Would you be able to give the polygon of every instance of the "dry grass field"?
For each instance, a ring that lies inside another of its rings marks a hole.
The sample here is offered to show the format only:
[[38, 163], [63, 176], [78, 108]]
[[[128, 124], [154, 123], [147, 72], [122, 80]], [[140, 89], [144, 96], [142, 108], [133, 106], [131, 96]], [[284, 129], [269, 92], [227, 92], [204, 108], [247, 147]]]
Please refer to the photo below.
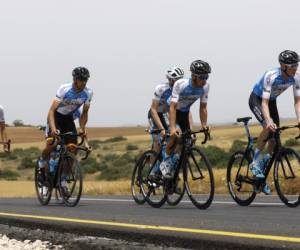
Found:
[[[144, 132], [145, 128], [141, 127], [131, 127], [123, 128], [88, 128], [89, 140], [103, 140], [117, 136], [123, 136], [128, 140], [106, 144], [93, 152], [91, 156], [95, 157], [102, 156], [110, 153], [123, 154], [126, 152], [126, 145], [133, 144], [137, 146], [140, 152], [150, 147], [150, 136]], [[30, 197], [35, 196], [33, 177], [33, 173], [32, 169], [24, 169], [17, 181], [10, 181], [0, 180], [0, 197]], [[130, 194], [130, 179], [114, 181], [102, 181], [97, 180], [96, 175], [86, 175], [84, 183], [84, 193], [90, 195], [113, 194]], [[44, 144], [43, 132], [37, 128], [31, 127], [18, 128], [8, 127], [8, 135], [12, 142], [12, 149], [23, 148], [37, 147], [41, 149]], [[227, 151], [230, 149], [233, 141], [238, 139], [246, 141], [244, 129], [239, 125], [231, 126], [216, 126], [212, 127], [212, 135], [213, 139], [206, 144], [217, 146]], [[226, 180], [226, 169], [218, 169], [214, 168], [215, 183], [217, 193], [227, 193]], [[11, 169], [18, 172], [16, 164], [12, 161], [4, 161], [0, 160], [0, 169]], [[287, 138], [292, 138], [297, 135], [297, 130], [291, 130], [283, 134], [283, 141]], [[250, 128], [252, 135], [257, 136], [260, 130], [260, 126], [251, 124]], [[200, 133], [197, 143], [201, 146], [202, 135]], [[286, 122], [292, 125], [293, 122]]]

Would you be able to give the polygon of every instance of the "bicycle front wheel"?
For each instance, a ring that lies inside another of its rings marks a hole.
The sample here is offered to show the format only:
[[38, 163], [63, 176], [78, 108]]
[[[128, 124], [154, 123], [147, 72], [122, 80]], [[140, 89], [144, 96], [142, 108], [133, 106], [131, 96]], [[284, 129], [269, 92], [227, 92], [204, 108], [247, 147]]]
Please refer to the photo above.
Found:
[[278, 194], [283, 203], [290, 207], [297, 207], [300, 203], [300, 157], [297, 152], [290, 148], [285, 148], [282, 153], [280, 158], [275, 161], [274, 172], [274, 177], [275, 187]]
[[253, 177], [249, 167], [251, 161], [250, 157], [247, 157], [243, 151], [238, 151], [233, 154], [230, 159], [227, 168], [227, 183], [229, 192], [235, 202], [241, 206], [247, 206], [252, 203], [256, 196], [255, 188], [253, 184], [251, 184]]
[[214, 195], [214, 178], [212, 168], [210, 163], [208, 159], [201, 149], [197, 147], [192, 147], [188, 153], [187, 158], [185, 163], [182, 164], [186, 164], [184, 168], [184, 176], [186, 188], [187, 193], [190, 199], [195, 206], [200, 209], [207, 209], [211, 205]]
[[74, 154], [70, 153], [66, 153], [63, 157], [59, 165], [58, 181], [59, 191], [64, 202], [66, 206], [68, 206], [72, 207], [77, 205], [80, 199], [82, 191], [82, 174], [79, 162], [76, 158]]

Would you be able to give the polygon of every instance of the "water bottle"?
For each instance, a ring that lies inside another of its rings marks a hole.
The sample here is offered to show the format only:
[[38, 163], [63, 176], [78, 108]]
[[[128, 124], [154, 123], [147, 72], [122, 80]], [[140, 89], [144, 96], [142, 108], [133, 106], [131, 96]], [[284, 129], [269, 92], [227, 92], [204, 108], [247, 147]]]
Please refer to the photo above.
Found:
[[268, 152], [267, 154], [265, 154], [262, 160], [261, 168], [263, 172], [264, 172], [268, 162], [270, 160], [271, 156]]
[[172, 157], [172, 169], [173, 171], [176, 167], [180, 157], [178, 153], [175, 153]]
[[58, 161], [56, 158], [56, 153], [54, 152], [55, 153], [51, 153], [49, 163], [49, 170], [51, 174], [55, 173]]

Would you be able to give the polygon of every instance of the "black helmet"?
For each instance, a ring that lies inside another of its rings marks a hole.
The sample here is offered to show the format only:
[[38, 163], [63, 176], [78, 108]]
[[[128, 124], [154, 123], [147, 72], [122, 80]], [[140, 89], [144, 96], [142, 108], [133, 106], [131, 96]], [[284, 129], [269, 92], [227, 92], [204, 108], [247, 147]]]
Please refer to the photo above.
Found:
[[73, 78], [84, 81], [87, 81], [89, 79], [90, 75], [90, 74], [87, 68], [83, 67], [76, 67], [72, 72], [72, 74]]
[[210, 65], [206, 62], [201, 60], [196, 60], [191, 63], [190, 69], [193, 75], [194, 74], [198, 75], [201, 74], [207, 74], [211, 73], [211, 69]]
[[294, 64], [299, 62], [299, 55], [295, 52], [290, 50], [286, 50], [284, 51], [279, 54], [279, 62], [283, 64]]

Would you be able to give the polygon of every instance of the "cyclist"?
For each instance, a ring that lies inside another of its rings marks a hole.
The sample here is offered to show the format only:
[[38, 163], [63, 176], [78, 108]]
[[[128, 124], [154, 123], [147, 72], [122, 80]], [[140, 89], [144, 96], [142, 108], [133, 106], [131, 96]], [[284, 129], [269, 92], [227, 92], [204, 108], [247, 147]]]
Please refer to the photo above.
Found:
[[[169, 81], [166, 83], [160, 84], [156, 86], [154, 94], [152, 101], [151, 107], [148, 113], [148, 119], [150, 130], [161, 129], [160, 134], [152, 134], [152, 147], [154, 151], [159, 152], [160, 150], [160, 141], [161, 137], [165, 137], [165, 133], [169, 130], [169, 115], [168, 117], [169, 107], [168, 100], [172, 93], [172, 89], [175, 82], [180, 79], [184, 77], [184, 71], [179, 67], [173, 67], [167, 71], [166, 77]], [[149, 176], [150, 178], [154, 179], [160, 174], [159, 165], [156, 165], [152, 170]]]
[[[200, 60], [192, 61], [190, 68], [191, 74], [191, 78], [183, 79], [178, 80], [174, 85], [171, 98], [169, 99], [170, 105], [169, 117], [170, 123], [170, 139], [167, 144], [166, 149], [166, 155], [160, 166], [160, 170], [165, 178], [172, 178], [172, 165], [173, 167], [178, 157], [176, 153], [177, 157], [172, 157], [176, 143], [176, 138], [182, 133], [191, 128], [192, 124], [190, 113], [190, 108], [192, 104], [200, 98], [200, 103], [199, 112], [202, 129], [207, 127], [207, 105], [209, 86], [207, 80], [211, 71], [211, 67], [207, 62]], [[177, 124], [179, 128], [175, 128]]]
[[3, 143], [3, 148], [6, 153], [8, 151], [7, 144], [4, 143], [7, 142], [7, 137], [5, 121], [4, 113], [4, 109], [0, 104], [0, 125], [1, 139], [4, 144]]
[[[44, 170], [46, 166], [47, 168], [51, 150], [52, 152], [56, 145], [52, 145], [53, 140], [61, 133], [72, 132], [76, 134], [76, 128], [74, 120], [79, 117], [79, 133], [86, 137], [86, 126], [88, 119], [88, 113], [93, 93], [92, 90], [86, 87], [87, 82], [90, 76], [88, 69], [84, 67], [76, 67], [72, 73], [73, 79], [72, 83], [62, 85], [58, 90], [55, 98], [53, 101], [48, 114], [46, 132], [46, 148], [43, 150], [42, 155], [38, 162], [39, 168]], [[72, 151], [77, 143], [77, 137], [73, 135], [69, 135], [65, 137], [68, 150]], [[42, 179], [45, 179], [44, 171], [42, 171]]]
[[[274, 139], [270, 139], [268, 143], [268, 152], [261, 160], [261, 153], [264, 148], [266, 143], [265, 141], [271, 131], [273, 133], [280, 124], [276, 101], [276, 98], [289, 87], [293, 86], [296, 116], [299, 124], [300, 124], [300, 77], [298, 73], [296, 73], [298, 67], [299, 57], [297, 53], [289, 50], [285, 50], [279, 54], [279, 59], [280, 67], [275, 68], [267, 71], [254, 87], [249, 99], [249, 105], [251, 110], [263, 128], [258, 138], [257, 147], [254, 154], [253, 161], [250, 166], [253, 175], [259, 178], [264, 178], [264, 167], [269, 159], [274, 147]], [[262, 191], [266, 194], [271, 194], [270, 188], [266, 182], [263, 186]]]

